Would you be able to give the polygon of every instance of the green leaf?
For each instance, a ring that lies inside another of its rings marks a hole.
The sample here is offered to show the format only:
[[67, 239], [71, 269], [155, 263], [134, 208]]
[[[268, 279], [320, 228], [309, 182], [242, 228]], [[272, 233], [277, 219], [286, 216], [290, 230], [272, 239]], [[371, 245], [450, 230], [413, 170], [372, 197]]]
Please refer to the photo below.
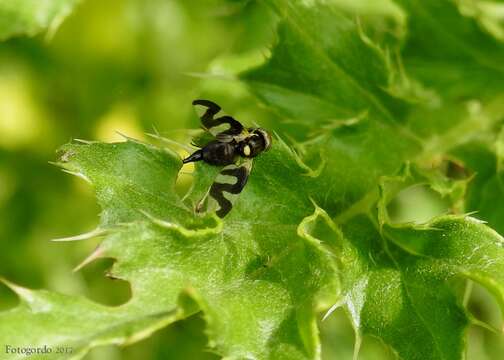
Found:
[[376, 188], [378, 177], [385, 173], [392, 173], [407, 159], [420, 150], [420, 144], [413, 133], [401, 124], [401, 115], [407, 106], [402, 100], [391, 96], [386, 90], [391, 86], [392, 70], [388, 66], [384, 53], [366, 37], [352, 20], [329, 6], [305, 7], [279, 1], [278, 10], [284, 20], [279, 29], [279, 40], [267, 64], [241, 75], [251, 88], [263, 101], [279, 110], [283, 116], [307, 127], [305, 132], [314, 134], [306, 147], [300, 143], [300, 151], [306, 153], [305, 160], [311, 168], [323, 166], [324, 170], [319, 178], [321, 182], [325, 181], [323, 194], [312, 194], [320, 205], [330, 212], [347, 208]]
[[392, 348], [403, 359], [461, 359], [465, 348], [465, 332], [470, 319], [450, 285], [450, 281], [462, 277], [473, 279], [492, 291], [504, 309], [503, 297], [504, 241], [499, 235], [475, 219], [467, 217], [446, 216], [438, 218], [423, 226], [396, 226], [386, 225], [381, 232], [374, 220], [362, 215], [354, 218], [343, 226], [343, 231], [348, 240], [342, 251], [345, 299], [343, 303], [359, 335], [371, 335], [381, 339]]
[[79, 0], [18, 0], [14, 1], [8, 0], [0, 0], [0, 40], [4, 40], [10, 37], [20, 35], [27, 35], [32, 36], [48, 29], [48, 35], [51, 36], [67, 16], [71, 13], [73, 9], [79, 2]]
[[389, 71], [386, 59], [382, 51], [371, 43], [352, 20], [329, 6], [302, 7], [287, 1], [272, 2], [283, 20], [279, 27], [279, 40], [267, 65], [241, 75], [265, 101], [274, 103], [288, 116], [309, 124], [346, 117], [351, 117], [360, 112], [367, 110], [371, 112], [384, 122], [398, 120], [394, 115], [402, 110], [402, 104], [385, 92], [389, 84]]
[[[389, 189], [377, 192], [378, 185], [397, 172], [404, 162], [414, 163], [423, 175], [410, 178], [407, 183], [397, 185], [399, 189], [424, 183], [449, 198], [454, 209], [461, 211], [459, 202], [470, 179], [452, 180], [443, 163], [452, 156], [449, 151], [494, 131], [494, 124], [500, 120], [499, 109], [488, 116], [477, 105], [471, 104], [467, 111], [445, 104], [404, 103], [410, 98], [411, 88], [395, 83], [398, 78], [407, 84], [413, 81], [396, 72], [400, 70], [392, 66], [387, 53], [363, 34], [361, 28], [331, 6], [275, 1], [276, 9], [283, 19], [279, 29], [279, 39], [265, 65], [241, 75], [255, 94], [292, 123], [305, 125], [308, 139], [295, 144], [307, 165], [324, 164], [316, 183], [324, 190], [323, 194], [310, 194], [340, 225], [345, 240], [339, 252], [343, 298], [334, 308], [343, 304], [351, 318], [358, 336], [368, 334], [380, 338], [404, 359], [461, 359], [464, 352], [466, 329], [472, 317], [467, 314], [452, 284], [462, 277], [475, 279], [492, 292], [502, 305], [502, 278], [500, 274], [504, 260], [501, 237], [481, 223], [461, 215], [440, 217], [424, 225], [391, 225], [385, 213], [387, 204], [396, 195]], [[421, 53], [424, 57], [439, 50], [431, 44], [446, 41], [446, 31], [438, 36], [435, 30], [427, 37], [422, 29], [424, 46], [430, 48]], [[475, 60], [470, 51], [463, 61], [470, 62], [474, 72], [489, 71], [498, 77], [500, 69]], [[427, 238], [429, 244], [442, 243], [426, 255], [411, 245], [422, 247]], [[490, 55], [490, 48], [497, 46], [494, 39], [485, 39], [481, 52]], [[367, 97], [358, 93], [359, 86], [365, 88], [371, 96]], [[486, 272], [482, 259], [496, 266]], [[379, 216], [372, 210], [378, 201], [381, 205]], [[479, 266], [484, 275], [474, 276], [474, 272]], [[420, 2], [412, 1], [407, 4], [421, 8]], [[455, 18], [456, 25], [470, 20]], [[459, 246], [459, 251], [440, 253]], [[472, 27], [471, 31], [483, 36], [479, 30]], [[410, 24], [421, 20], [410, 17]], [[430, 57], [426, 64], [436, 64]]]
[[[98, 305], [80, 298], [10, 286], [21, 296], [21, 306], [0, 314], [0, 337], [13, 346], [43, 345], [73, 347], [77, 358], [94, 346], [108, 344], [129, 344], [174, 321], [201, 311], [205, 320], [210, 347], [224, 357], [235, 359], [320, 359], [321, 353], [316, 322], [318, 311], [344, 306], [357, 333], [357, 350], [363, 335], [376, 336], [403, 359], [462, 359], [464, 351], [466, 329], [475, 319], [465, 308], [458, 290], [461, 282], [470, 279], [481, 284], [493, 294], [504, 312], [504, 252], [502, 237], [480, 221], [462, 214], [472, 203], [460, 204], [466, 193], [479, 198], [471, 186], [479, 182], [478, 174], [454, 176], [449, 164], [454, 163], [470, 170], [470, 158], [481, 159], [473, 140], [478, 139], [498, 162], [485, 173], [492, 177], [500, 167], [500, 147], [491, 147], [502, 112], [494, 97], [483, 104], [473, 102], [460, 110], [451, 93], [434, 107], [415, 96], [416, 79], [407, 78], [412, 62], [393, 61], [389, 51], [371, 40], [353, 17], [327, 3], [272, 0], [267, 2], [279, 15], [278, 41], [264, 64], [243, 74], [241, 78], [259, 98], [296, 130], [285, 124], [274, 124], [279, 133], [271, 150], [256, 158], [249, 182], [225, 220], [211, 214], [195, 215], [194, 204], [205, 194], [219, 169], [197, 163], [191, 190], [181, 200], [173, 189], [182, 163], [175, 153], [130, 139], [125, 143], [107, 144], [93, 142], [63, 146], [60, 162], [64, 169], [92, 183], [103, 212], [97, 230], [83, 237], [105, 236], [95, 252], [83, 264], [103, 256], [116, 259], [111, 276], [129, 281], [133, 297], [125, 304], [114, 308]], [[390, 222], [387, 210], [394, 198], [404, 189], [425, 184], [444, 197], [455, 214], [444, 214], [424, 224], [397, 224]], [[454, 37], [459, 39], [465, 21], [452, 5], [439, 5], [442, 11], [449, 11]], [[461, 58], [478, 72], [500, 72], [499, 67], [475, 60], [472, 50]], [[410, 15], [425, 8], [417, 2], [400, 2]], [[435, 28], [431, 35], [439, 46], [449, 40]], [[416, 71], [411, 71], [439, 92], [442, 88]], [[489, 55], [486, 41], [477, 55], [478, 60]], [[411, 43], [416, 43], [414, 19], [410, 18]], [[453, 57], [459, 41], [443, 52]], [[476, 87], [468, 87], [461, 92], [477, 96]], [[469, 26], [470, 40], [480, 30]], [[435, 114], [429, 121], [422, 122], [422, 114]], [[428, 24], [429, 16], [419, 17], [421, 26]], [[428, 48], [424, 61], [435, 61]], [[292, 137], [291, 146], [281, 140]], [[443, 114], [447, 115], [441, 124], [436, 124]], [[470, 48], [479, 46], [472, 39]]]
[[[224, 225], [216, 216], [198, 217], [175, 195], [173, 186], [182, 161], [174, 154], [130, 140], [124, 143], [110, 144], [95, 143], [66, 145], [62, 149], [62, 165], [66, 170], [93, 183], [102, 210], [100, 230], [107, 234], [91, 258], [111, 257], [117, 260], [110, 276], [130, 281], [133, 296], [130, 301], [116, 308], [101, 306], [82, 299], [49, 293], [35, 307], [23, 300], [19, 307], [0, 315], [0, 335], [9, 345], [20, 346], [35, 344], [73, 347], [80, 356], [91, 347], [106, 344], [127, 344], [143, 338], [159, 327], [201, 309], [204, 314], [211, 346], [220, 354], [234, 358], [308, 359], [316, 358], [319, 351], [314, 309], [324, 299], [336, 297], [338, 286], [332, 255], [310, 233], [310, 224], [319, 217], [319, 211], [310, 217], [314, 207], [309, 199], [279, 179], [285, 176], [294, 179], [300, 189], [307, 181], [289, 149], [280, 142], [267, 154], [256, 162], [256, 167], [245, 192]], [[37, 297], [47, 294], [23, 290], [18, 292], [23, 296], [23, 291]], [[56, 320], [48, 328], [43, 326], [53, 315]], [[31, 325], [32, 329], [28, 337], [25, 330]]]
[[418, 0], [395, 0], [408, 14], [409, 27], [408, 38], [403, 53], [404, 60], [409, 72], [414, 75], [428, 85], [437, 88], [441, 96], [448, 98], [460, 98], [465, 96], [478, 97], [490, 96], [503, 91], [504, 63], [504, 47], [502, 42], [487, 32], [478, 22], [476, 18], [462, 15], [456, 1]]
[[502, 130], [500, 137], [493, 146], [480, 142], [474, 142], [453, 150], [454, 155], [463, 160], [467, 168], [476, 174], [474, 181], [474, 186], [471, 187], [466, 199], [468, 211], [473, 211], [477, 212], [478, 216], [488, 222], [490, 226], [501, 234], [504, 234], [504, 225], [502, 221], [504, 214], [504, 170], [502, 167], [502, 144]]

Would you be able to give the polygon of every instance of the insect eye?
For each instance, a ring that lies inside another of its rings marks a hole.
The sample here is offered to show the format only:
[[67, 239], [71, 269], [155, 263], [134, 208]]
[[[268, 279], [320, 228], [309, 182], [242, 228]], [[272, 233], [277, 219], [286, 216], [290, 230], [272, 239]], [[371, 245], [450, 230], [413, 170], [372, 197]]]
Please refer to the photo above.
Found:
[[264, 151], [268, 151], [270, 148], [272, 143], [272, 139], [270, 134], [265, 130], [261, 128], [258, 128], [254, 130], [254, 134], [256, 134], [262, 141], [262, 150]]
[[248, 141], [247, 146], [250, 150], [250, 154], [246, 156], [254, 157], [256, 156], [264, 150], [264, 145], [261, 138], [257, 136], [252, 136]]

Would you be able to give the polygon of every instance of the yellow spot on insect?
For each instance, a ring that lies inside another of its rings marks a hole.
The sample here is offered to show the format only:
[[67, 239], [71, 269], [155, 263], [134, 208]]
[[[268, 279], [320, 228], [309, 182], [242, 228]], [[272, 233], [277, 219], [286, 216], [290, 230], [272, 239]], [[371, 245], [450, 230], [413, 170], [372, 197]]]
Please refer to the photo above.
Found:
[[250, 156], [251, 152], [251, 150], [249, 146], [250, 145], [246, 145], [243, 149], [243, 152], [245, 156]]

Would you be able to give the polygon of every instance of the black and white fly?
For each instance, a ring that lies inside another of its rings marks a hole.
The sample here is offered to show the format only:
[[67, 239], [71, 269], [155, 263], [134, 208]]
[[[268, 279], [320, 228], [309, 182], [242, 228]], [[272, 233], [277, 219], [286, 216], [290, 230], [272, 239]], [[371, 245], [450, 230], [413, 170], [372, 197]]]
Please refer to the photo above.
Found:
[[[217, 215], [222, 218], [227, 215], [232, 208], [232, 202], [226, 197], [224, 193], [236, 195], [242, 191], [246, 184], [252, 169], [253, 159], [261, 153], [270, 149], [272, 142], [271, 135], [265, 130], [261, 128], [246, 128], [238, 121], [232, 117], [225, 115], [215, 118], [222, 108], [210, 100], [193, 100], [193, 106], [201, 108], [200, 117], [203, 128], [210, 136], [209, 141], [204, 144], [194, 144], [201, 148], [185, 159], [183, 163], [202, 161], [214, 166], [223, 166], [223, 168], [205, 196], [196, 206], [196, 211], [201, 212], [208, 195], [218, 203]], [[232, 183], [221, 182], [225, 176], [235, 177], [236, 181]], [[224, 125], [228, 128], [223, 130]]]

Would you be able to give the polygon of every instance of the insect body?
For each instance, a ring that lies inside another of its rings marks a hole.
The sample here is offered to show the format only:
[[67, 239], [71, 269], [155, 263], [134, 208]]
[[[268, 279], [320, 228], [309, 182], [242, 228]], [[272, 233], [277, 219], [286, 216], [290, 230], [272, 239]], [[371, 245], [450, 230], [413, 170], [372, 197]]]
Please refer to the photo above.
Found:
[[[208, 100], [195, 100], [192, 104], [203, 108], [201, 119], [204, 130], [211, 135], [212, 139], [184, 160], [183, 163], [203, 161], [209, 164], [224, 167], [220, 173], [221, 177], [226, 176], [236, 177], [234, 184], [219, 182], [219, 176], [211, 186], [207, 194], [216, 201], [219, 206], [216, 214], [222, 218], [232, 209], [232, 202], [224, 196], [225, 192], [232, 194], [239, 194], [246, 184], [252, 168], [252, 159], [271, 147], [272, 139], [269, 133], [261, 128], [246, 128], [239, 122], [230, 116], [215, 117], [221, 109], [218, 105]], [[201, 211], [202, 205], [206, 198], [205, 196], [196, 207], [196, 211]], [[217, 128], [227, 126], [224, 131]]]

